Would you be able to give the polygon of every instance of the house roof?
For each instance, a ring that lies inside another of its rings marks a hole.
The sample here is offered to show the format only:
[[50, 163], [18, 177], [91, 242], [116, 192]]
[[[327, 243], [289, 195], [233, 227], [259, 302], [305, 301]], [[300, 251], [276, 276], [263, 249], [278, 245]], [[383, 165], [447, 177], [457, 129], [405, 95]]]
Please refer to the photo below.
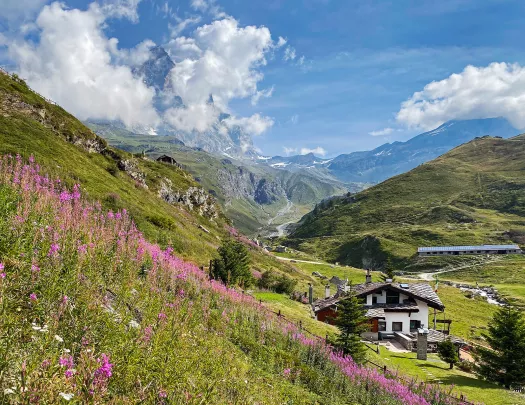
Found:
[[479, 251], [481, 250], [486, 251], [509, 250], [520, 250], [519, 246], [515, 244], [510, 245], [490, 245], [468, 246], [451, 246], [429, 247], [418, 247], [418, 253], [434, 252], [451, 251]]
[[[425, 283], [407, 284], [403, 284], [406, 288], [401, 287], [400, 283], [385, 283], [378, 282], [374, 283], [364, 283], [351, 286], [351, 292], [358, 297], [365, 297], [372, 293], [386, 289], [393, 290], [422, 301], [426, 303], [431, 307], [436, 309], [443, 310], [444, 306], [439, 298], [430, 285]], [[317, 312], [328, 307], [335, 305], [341, 300], [348, 296], [338, 291], [334, 296], [324, 299], [315, 301], [312, 305], [314, 312]]]

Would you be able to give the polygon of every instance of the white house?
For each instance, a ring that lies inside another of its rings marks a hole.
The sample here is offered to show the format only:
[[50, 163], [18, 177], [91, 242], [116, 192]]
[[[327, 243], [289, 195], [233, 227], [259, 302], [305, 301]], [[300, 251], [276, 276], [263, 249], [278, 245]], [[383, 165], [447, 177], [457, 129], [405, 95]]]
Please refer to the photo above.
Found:
[[[350, 294], [356, 295], [362, 301], [371, 325], [370, 332], [376, 336], [396, 333], [409, 334], [420, 328], [429, 328], [429, 309], [444, 310], [443, 304], [431, 286], [425, 283], [409, 284], [389, 282], [367, 283], [352, 285]], [[317, 320], [332, 324], [337, 314], [338, 303], [349, 295], [340, 290], [333, 296], [313, 302], [312, 307]]]

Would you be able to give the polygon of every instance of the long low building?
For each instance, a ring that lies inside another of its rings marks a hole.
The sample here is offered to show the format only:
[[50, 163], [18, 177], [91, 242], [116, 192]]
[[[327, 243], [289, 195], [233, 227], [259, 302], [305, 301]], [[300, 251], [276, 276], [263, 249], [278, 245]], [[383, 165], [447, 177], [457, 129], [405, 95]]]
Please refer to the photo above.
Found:
[[424, 256], [449, 255], [465, 255], [488, 254], [521, 254], [522, 252], [521, 248], [518, 245], [515, 244], [511, 245], [492, 245], [470, 246], [451, 246], [429, 247], [418, 247], [418, 256]]

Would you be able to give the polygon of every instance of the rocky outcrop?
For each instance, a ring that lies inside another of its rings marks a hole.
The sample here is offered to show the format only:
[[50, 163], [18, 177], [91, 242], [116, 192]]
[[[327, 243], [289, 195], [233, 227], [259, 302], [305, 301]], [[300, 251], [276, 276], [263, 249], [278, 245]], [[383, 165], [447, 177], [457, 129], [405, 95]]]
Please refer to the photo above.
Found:
[[146, 177], [144, 173], [139, 170], [138, 164], [135, 160], [131, 159], [126, 159], [118, 162], [119, 169], [125, 172], [140, 185], [144, 188], [148, 188], [146, 181]]
[[228, 200], [237, 199], [250, 199], [261, 205], [269, 205], [281, 199], [286, 199], [286, 193], [280, 183], [274, 180], [268, 179], [257, 175], [243, 167], [238, 167], [234, 170], [222, 169], [218, 171], [218, 181], [224, 194]]
[[173, 185], [171, 179], [164, 178], [161, 182], [158, 192], [158, 196], [170, 204], [175, 205], [179, 204], [191, 210], [197, 211], [202, 216], [211, 219], [218, 218], [218, 209], [215, 201], [203, 188], [191, 187], [184, 192], [173, 189]]

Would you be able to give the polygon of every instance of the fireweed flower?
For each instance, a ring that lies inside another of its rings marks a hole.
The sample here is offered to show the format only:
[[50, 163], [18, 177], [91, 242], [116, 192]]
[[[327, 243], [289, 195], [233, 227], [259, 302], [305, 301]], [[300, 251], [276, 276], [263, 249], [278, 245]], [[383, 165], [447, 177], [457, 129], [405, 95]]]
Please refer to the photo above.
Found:
[[49, 257], [53, 257], [57, 255], [60, 248], [60, 246], [58, 244], [54, 243], [52, 245], [51, 243], [50, 249], [48, 255]]
[[1, 262], [0, 263], [0, 271], [3, 271], [5, 268], [4, 264]]
[[166, 391], [164, 390], [160, 390], [158, 394], [159, 397], [162, 398], [166, 398], [168, 395]]
[[30, 300], [33, 301], [37, 301], [37, 295], [35, 293], [31, 293], [30, 296]]
[[6, 274], [7, 273], [3, 272], [1, 273], [0, 274], [0, 279], [5, 279], [6, 278]]
[[31, 269], [32, 272], [34, 273], [38, 273], [40, 270], [39, 266], [35, 265], [37, 264], [32, 264]]

